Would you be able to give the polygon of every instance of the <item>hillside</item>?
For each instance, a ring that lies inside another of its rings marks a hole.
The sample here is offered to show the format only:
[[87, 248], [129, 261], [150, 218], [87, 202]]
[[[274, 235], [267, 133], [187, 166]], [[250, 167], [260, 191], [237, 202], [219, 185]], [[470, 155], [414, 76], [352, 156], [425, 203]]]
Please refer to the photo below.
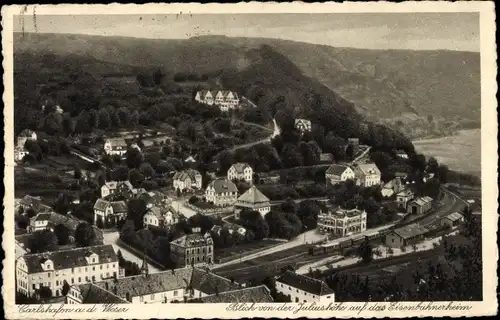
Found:
[[[354, 103], [356, 110], [370, 120], [396, 127], [412, 138], [446, 134], [451, 130], [480, 126], [480, 90], [479, 53], [440, 51], [372, 50], [333, 47], [273, 39], [247, 38], [232, 38], [221, 36], [209, 36], [197, 37], [186, 40], [162, 40], [58, 34], [16, 34], [14, 51], [41, 54], [47, 52], [66, 55], [73, 54], [115, 63], [134, 66], [161, 66], [168, 70], [204, 73], [222, 70], [247, 70], [249, 65], [256, 62], [249, 53], [265, 44], [288, 59], [296, 73], [301, 73], [317, 81], [335, 92], [341, 97]], [[275, 65], [270, 68], [278, 69]]]

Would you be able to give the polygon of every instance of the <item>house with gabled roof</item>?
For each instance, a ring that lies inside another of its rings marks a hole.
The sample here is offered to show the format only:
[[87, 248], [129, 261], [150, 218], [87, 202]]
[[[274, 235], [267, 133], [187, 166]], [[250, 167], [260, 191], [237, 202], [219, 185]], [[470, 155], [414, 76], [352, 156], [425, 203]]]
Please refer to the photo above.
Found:
[[376, 185], [380, 185], [381, 181], [381, 173], [377, 166], [373, 163], [368, 163], [358, 164], [356, 163], [351, 166], [354, 172], [359, 185], [366, 187], [374, 186]]
[[207, 202], [212, 202], [216, 206], [229, 206], [234, 205], [237, 199], [238, 195], [238, 190], [236, 186], [232, 181], [227, 179], [220, 178], [214, 180], [210, 182], [205, 191], [205, 197]]
[[333, 164], [326, 170], [325, 175], [326, 183], [329, 185], [334, 185], [347, 180], [354, 180], [355, 178], [355, 173], [349, 166], [342, 164]]
[[109, 201], [102, 199], [98, 199], [94, 206], [94, 222], [97, 224], [100, 220], [104, 225], [109, 224], [114, 224], [126, 218], [128, 209], [126, 201]]
[[418, 242], [424, 240], [425, 235], [430, 231], [424, 227], [419, 225], [418, 223], [415, 223], [393, 230], [385, 236], [385, 242], [386, 246], [393, 248], [401, 248]]
[[297, 118], [299, 119], [295, 119], [295, 128], [301, 132], [303, 133], [306, 132], [310, 132], [312, 129], [312, 124], [310, 120], [303, 119]]
[[127, 144], [124, 138], [110, 138], [106, 140], [104, 146], [104, 150], [107, 155], [111, 156], [115, 155], [122, 156], [127, 152]]
[[227, 174], [227, 178], [232, 181], [235, 180], [242, 180], [248, 183], [252, 184], [253, 182], [253, 170], [252, 168], [249, 164], [245, 163], [234, 163], [228, 170]]
[[161, 228], [166, 228], [177, 223], [180, 218], [180, 214], [172, 207], [167, 208], [163, 208], [155, 206], [149, 208], [143, 218], [144, 226], [151, 226]]
[[424, 197], [416, 198], [408, 202], [407, 207], [407, 212], [411, 214], [422, 214], [427, 212], [432, 209], [433, 198], [426, 196]]
[[281, 293], [290, 298], [291, 302], [296, 303], [318, 302], [321, 303], [331, 303], [335, 302], [335, 296], [334, 292], [324, 281], [303, 275], [288, 270], [276, 278], [276, 290]]
[[215, 105], [219, 107], [223, 111], [227, 111], [230, 109], [234, 109], [238, 107], [240, 103], [239, 95], [235, 92], [227, 90], [203, 90], [197, 92], [195, 96], [195, 101], [205, 104], [210, 105]]
[[87, 247], [83, 247], [35, 254], [27, 254], [16, 260], [16, 291], [20, 292], [29, 296], [34, 296], [43, 288], [49, 288], [53, 296], [57, 297], [62, 295], [62, 289], [65, 282], [71, 285], [83, 284], [103, 280], [109, 278], [119, 278], [119, 271], [118, 258], [111, 244]]
[[270, 203], [270, 199], [263, 194], [254, 184], [244, 193], [238, 198], [235, 204], [236, 214], [236, 219], [239, 219], [239, 211], [245, 209], [253, 211], [257, 211], [263, 216], [270, 212], [271, 208]]
[[269, 303], [274, 302], [269, 289], [264, 284], [259, 286], [238, 289], [210, 295], [200, 298], [195, 302], [208, 303]]
[[446, 216], [441, 219], [441, 226], [446, 226], [450, 228], [451, 228], [458, 225], [463, 222], [464, 222], [464, 216], [461, 214], [457, 212], [453, 212]]
[[101, 187], [101, 197], [104, 198], [108, 197], [110, 195], [118, 195], [118, 194], [126, 198], [130, 198], [136, 191], [132, 184], [127, 180], [123, 181], [108, 181], [104, 183]]
[[396, 194], [396, 200], [398, 207], [403, 208], [406, 210], [408, 202], [415, 198], [415, 196], [414, 192], [409, 189], [405, 189]]
[[189, 169], [177, 172], [173, 175], [173, 188], [182, 192], [186, 191], [199, 190], [202, 188], [202, 176], [200, 172], [196, 170], [192, 169]]

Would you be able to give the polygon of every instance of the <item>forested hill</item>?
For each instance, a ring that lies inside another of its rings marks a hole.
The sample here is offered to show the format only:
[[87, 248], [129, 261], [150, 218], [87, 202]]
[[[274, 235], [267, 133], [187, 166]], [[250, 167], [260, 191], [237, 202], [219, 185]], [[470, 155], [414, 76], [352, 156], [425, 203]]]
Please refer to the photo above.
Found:
[[355, 104], [356, 109], [369, 120], [387, 124], [404, 132], [413, 138], [431, 135], [447, 134], [447, 130], [480, 126], [480, 53], [451, 51], [371, 50], [334, 47], [274, 39], [254, 38], [233, 38], [222, 36], [202, 36], [184, 40], [146, 39], [59, 34], [17, 34], [15, 36], [15, 52], [67, 54], [72, 53], [87, 57], [120, 64], [143, 66], [161, 66], [171, 70], [203, 73], [233, 68], [238, 70], [248, 66], [247, 51], [267, 45], [288, 59], [301, 73], [317, 81]]

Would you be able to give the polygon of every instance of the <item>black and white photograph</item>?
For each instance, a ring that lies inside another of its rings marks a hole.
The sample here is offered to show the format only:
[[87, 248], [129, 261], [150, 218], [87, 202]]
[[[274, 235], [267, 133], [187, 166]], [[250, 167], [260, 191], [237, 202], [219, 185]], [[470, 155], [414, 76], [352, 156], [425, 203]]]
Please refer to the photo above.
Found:
[[[102, 311], [133, 318], [153, 317], [155, 310], [185, 310], [169, 317], [214, 317], [218, 309], [228, 317], [256, 317], [308, 317], [308, 311], [325, 311], [321, 317], [334, 317], [336, 312], [369, 311], [391, 317], [383, 311], [432, 315], [496, 312], [497, 139], [494, 24], [492, 3], [472, 3], [469, 11], [466, 2], [442, 11], [415, 10], [389, 12], [390, 3], [379, 12], [319, 10], [302, 5], [297, 12], [279, 12], [286, 4], [275, 4], [267, 10], [242, 10], [219, 4], [220, 11], [203, 12], [204, 5], [193, 3], [193, 10], [159, 5], [158, 11], [118, 5], [113, 10], [90, 5], [62, 6], [14, 6], [2, 11], [4, 30], [4, 78], [5, 156], [4, 243], [8, 268], [3, 270], [15, 316], [68, 318], [69, 311], [87, 318], [104, 318]], [[188, 303], [201, 304], [196, 308], [181, 308]], [[82, 312], [103, 305], [100, 311]]]

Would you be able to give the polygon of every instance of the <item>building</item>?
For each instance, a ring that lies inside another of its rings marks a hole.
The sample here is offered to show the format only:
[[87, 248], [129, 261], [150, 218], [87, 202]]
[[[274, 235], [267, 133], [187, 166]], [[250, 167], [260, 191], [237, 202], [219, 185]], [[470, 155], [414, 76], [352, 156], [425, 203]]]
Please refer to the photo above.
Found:
[[25, 129], [19, 134], [17, 138], [17, 142], [16, 146], [21, 149], [24, 148], [26, 141], [36, 141], [37, 139], [37, 135], [34, 131], [27, 129]]
[[400, 178], [397, 177], [395, 178], [384, 185], [381, 190], [381, 193], [383, 197], [387, 198], [391, 197], [396, 194], [396, 195], [404, 189], [404, 186]]
[[170, 243], [171, 253], [173, 259], [179, 267], [184, 266], [202, 264], [212, 264], [214, 255], [213, 250], [214, 248], [212, 238], [208, 232], [204, 235], [200, 234], [199, 228], [195, 228], [192, 234], [185, 235], [175, 240]]
[[93, 283], [84, 283], [86, 284], [72, 285], [70, 289], [66, 295], [66, 304], [126, 304], [131, 302], [123, 299]]
[[264, 284], [259, 286], [245, 288], [209, 295], [199, 298], [199, 302], [208, 303], [269, 303], [274, 302], [269, 290]]
[[232, 165], [229, 169], [227, 173], [227, 179], [231, 181], [236, 180], [242, 180], [248, 183], [252, 184], [253, 182], [253, 170], [251, 166], [246, 163], [237, 163]]
[[320, 233], [327, 233], [331, 234], [335, 237], [344, 237], [350, 235], [357, 234], [366, 231], [367, 219], [367, 212], [356, 209], [347, 210], [347, 209], [338, 208], [332, 211], [332, 208], [328, 208], [324, 211], [322, 210], [318, 216], [317, 229]]
[[50, 289], [52, 296], [62, 296], [62, 289], [65, 282], [70, 285], [75, 285], [104, 280], [110, 278], [119, 278], [119, 272], [118, 259], [112, 245], [100, 245], [98, 246], [86, 247], [35, 254], [28, 254], [20, 258], [16, 262], [16, 290], [21, 293], [31, 296], [38, 294], [41, 288], [45, 288]]
[[195, 170], [191, 169], [187, 169], [187, 170], [176, 172], [173, 177], [173, 185], [174, 189], [182, 192], [186, 191], [199, 190], [202, 188], [202, 177], [201, 173]]
[[208, 296], [217, 295], [225, 292], [238, 290], [241, 287], [236, 283], [215, 274], [206, 269], [189, 266], [153, 274], [148, 273], [115, 279], [110, 279], [94, 284], [131, 303], [137, 304], [183, 302]]
[[400, 149], [395, 151], [397, 157], [398, 156], [400, 158], [405, 159], [409, 159], [409, 157], [407, 153], [403, 150]]
[[409, 245], [414, 244], [424, 239], [425, 235], [429, 230], [415, 223], [415, 224], [408, 225], [391, 231], [391, 232], [386, 235], [385, 242], [386, 246], [393, 248], [400, 248], [405, 247]]
[[108, 197], [110, 195], [117, 195], [121, 196], [125, 198], [130, 198], [135, 192], [135, 190], [132, 184], [127, 180], [123, 181], [111, 181], [105, 182], [103, 186], [101, 186], [101, 197], [104, 198]]
[[367, 163], [363, 164], [354, 164], [352, 167], [359, 185], [366, 187], [374, 186], [376, 185], [380, 185], [381, 181], [381, 173], [377, 166], [373, 163]]
[[[30, 233], [47, 229], [48, 230], [54, 231], [57, 225], [63, 225], [69, 230], [70, 234], [70, 242], [74, 242], [74, 235], [77, 228], [83, 221], [80, 220], [70, 214], [63, 215], [53, 212], [43, 212], [45, 213], [40, 213], [30, 219], [29, 226], [28, 224], [27, 231]], [[95, 236], [98, 243], [102, 243], [103, 236], [101, 230], [94, 227]]]
[[355, 173], [349, 166], [340, 164], [333, 164], [326, 170], [325, 175], [326, 180], [327, 184], [332, 185], [338, 184], [339, 183], [350, 179], [353, 180], [355, 179]]
[[306, 132], [310, 132], [312, 129], [312, 125], [310, 120], [302, 119], [295, 119], [295, 121], [294, 125], [296, 129], [303, 133]]
[[204, 104], [211, 105], [215, 105], [219, 107], [223, 111], [227, 111], [230, 109], [234, 109], [238, 107], [240, 103], [240, 100], [237, 93], [232, 91], [224, 90], [203, 90], [197, 92], [194, 100]]
[[178, 222], [181, 216], [177, 213], [178, 212], [171, 207], [167, 209], [162, 208], [154, 206], [149, 208], [143, 218], [144, 226], [150, 226], [162, 228], [166, 228]]
[[[238, 198], [236, 202], [235, 207], [238, 211], [240, 210], [247, 209], [253, 211], [257, 211], [263, 216], [270, 212], [271, 208], [270, 204], [270, 200], [259, 190], [254, 186], [252, 186], [244, 193]], [[236, 219], [239, 219], [239, 211], [236, 214]]]
[[324, 303], [335, 302], [335, 296], [334, 292], [324, 281], [316, 279], [290, 271], [287, 271], [276, 279], [276, 290], [281, 293], [289, 297], [292, 303], [313, 302]]
[[412, 200], [408, 202], [407, 207], [407, 212], [411, 214], [422, 214], [427, 212], [432, 209], [432, 205], [433, 199], [429, 197], [425, 197], [417, 198]]
[[457, 212], [454, 212], [442, 218], [440, 222], [440, 225], [444, 227], [445, 226], [446, 226], [450, 228], [454, 227], [464, 222], [464, 216], [461, 214]]
[[217, 206], [229, 206], [234, 205], [237, 199], [238, 195], [238, 191], [236, 186], [231, 180], [225, 179], [214, 179], [207, 187], [205, 193], [205, 197], [207, 202], [211, 202]]
[[406, 210], [407, 205], [410, 200], [414, 199], [415, 195], [411, 190], [407, 189], [406, 189], [402, 191], [398, 193], [397, 192], [396, 199], [398, 207], [403, 208]]
[[111, 139], [106, 139], [104, 146], [104, 150], [107, 155], [111, 156], [115, 155], [122, 156], [127, 152], [127, 144], [124, 138], [113, 138]]
[[117, 223], [118, 221], [126, 219], [128, 210], [127, 205], [125, 201], [109, 201], [102, 199], [98, 199], [94, 206], [94, 222], [97, 226], [100, 220], [104, 225]]

